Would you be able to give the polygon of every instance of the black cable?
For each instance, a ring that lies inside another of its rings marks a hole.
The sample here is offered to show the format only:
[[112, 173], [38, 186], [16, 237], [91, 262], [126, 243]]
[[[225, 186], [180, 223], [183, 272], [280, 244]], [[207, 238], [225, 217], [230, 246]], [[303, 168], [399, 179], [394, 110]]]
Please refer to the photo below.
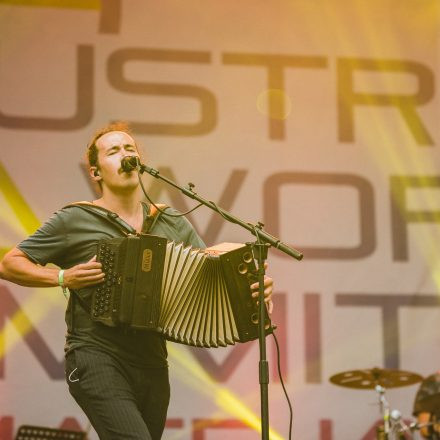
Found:
[[145, 196], [150, 203], [160, 212], [165, 215], [172, 217], [181, 217], [186, 215], [194, 211], [204, 204], [200, 203], [198, 205], [184, 213], [177, 214], [173, 214], [165, 212], [166, 211], [160, 208], [151, 200], [146, 191], [141, 178], [141, 174], [139, 170], [138, 171], [138, 179], [142, 190]]
[[214, 206], [216, 212], [220, 214], [224, 219], [231, 222], [232, 223], [236, 224], [236, 222], [226, 216], [223, 211], [220, 207], [218, 207], [216, 203], [212, 201], [208, 201]]
[[[229, 217], [224, 214], [224, 210], [218, 206], [215, 202], [211, 201], [208, 202], [214, 206], [214, 210], [222, 217], [226, 220], [233, 224], [239, 224], [238, 222], [233, 219]], [[253, 226], [251, 223], [248, 223], [248, 225]]]
[[277, 365], [278, 373], [283, 390], [289, 407], [289, 415], [290, 413], [289, 422], [289, 440], [291, 440], [292, 429], [293, 421], [293, 412], [291, 403], [283, 380], [282, 375], [280, 361], [280, 350], [279, 346], [278, 341], [275, 335], [275, 331], [273, 328], [272, 333], [272, 335], [275, 341], [277, 352]]
[[[198, 205], [184, 213], [176, 214], [171, 214], [166, 212], [157, 206], [151, 199], [148, 195], [146, 191], [143, 183], [141, 177], [141, 173], [138, 167], [137, 171], [138, 175], [138, 179], [143, 193], [148, 201], [160, 212], [165, 215], [172, 217], [179, 217], [184, 216], [194, 211], [203, 205], [203, 203], [199, 203]], [[238, 223], [225, 215], [223, 209], [217, 206], [216, 202], [210, 201], [210, 203], [214, 206], [214, 210], [222, 216], [226, 220], [234, 224]], [[260, 242], [258, 234], [254, 234], [257, 236], [258, 242]], [[253, 226], [250, 222], [248, 225]]]

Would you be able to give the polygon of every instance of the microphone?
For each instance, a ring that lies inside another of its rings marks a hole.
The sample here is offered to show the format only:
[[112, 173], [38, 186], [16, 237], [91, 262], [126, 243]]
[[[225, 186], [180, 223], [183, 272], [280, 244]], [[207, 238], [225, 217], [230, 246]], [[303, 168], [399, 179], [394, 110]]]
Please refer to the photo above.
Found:
[[140, 163], [139, 158], [136, 156], [125, 156], [121, 161], [121, 167], [122, 171], [128, 173], [132, 171], [137, 168]]

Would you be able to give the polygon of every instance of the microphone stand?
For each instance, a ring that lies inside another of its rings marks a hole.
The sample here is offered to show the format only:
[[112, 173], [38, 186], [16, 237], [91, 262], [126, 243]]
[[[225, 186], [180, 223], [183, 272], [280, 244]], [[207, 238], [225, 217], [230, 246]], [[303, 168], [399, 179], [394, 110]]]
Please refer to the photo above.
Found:
[[252, 245], [254, 257], [258, 263], [257, 273], [259, 286], [259, 294], [258, 298], [259, 304], [258, 314], [259, 318], [258, 322], [259, 330], [259, 349], [260, 353], [259, 368], [260, 397], [261, 401], [261, 420], [262, 440], [269, 440], [269, 422], [268, 391], [269, 375], [268, 362], [266, 358], [266, 341], [265, 322], [267, 313], [264, 300], [264, 292], [265, 262], [267, 258], [268, 248], [272, 246], [280, 250], [286, 254], [298, 260], [302, 260], [303, 254], [297, 250], [281, 242], [279, 239], [263, 230], [264, 225], [260, 222], [256, 225], [245, 222], [219, 207], [213, 202], [203, 198], [194, 191], [194, 184], [189, 183], [187, 188], [182, 187], [169, 179], [161, 175], [159, 171], [149, 167], [141, 163], [137, 159], [137, 169], [140, 174], [146, 172], [152, 176], [161, 180], [179, 190], [188, 197], [195, 200], [220, 214], [223, 218], [248, 230], [257, 238], [256, 242], [251, 244]]

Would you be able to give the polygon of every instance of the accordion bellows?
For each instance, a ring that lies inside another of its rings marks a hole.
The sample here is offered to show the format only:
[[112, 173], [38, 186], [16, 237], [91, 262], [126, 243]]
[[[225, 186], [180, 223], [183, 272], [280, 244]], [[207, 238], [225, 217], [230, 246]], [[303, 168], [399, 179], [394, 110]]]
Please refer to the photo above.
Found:
[[255, 267], [252, 251], [248, 246], [241, 244], [225, 243], [203, 250], [186, 247], [156, 236], [143, 234], [121, 238], [102, 240], [98, 243], [98, 259], [102, 264], [107, 280], [92, 293], [92, 319], [111, 326], [121, 325], [132, 328], [158, 331], [170, 340], [192, 346], [209, 347], [225, 346], [258, 338], [258, 310], [256, 302], [251, 296], [250, 284], [255, 281], [254, 275]]

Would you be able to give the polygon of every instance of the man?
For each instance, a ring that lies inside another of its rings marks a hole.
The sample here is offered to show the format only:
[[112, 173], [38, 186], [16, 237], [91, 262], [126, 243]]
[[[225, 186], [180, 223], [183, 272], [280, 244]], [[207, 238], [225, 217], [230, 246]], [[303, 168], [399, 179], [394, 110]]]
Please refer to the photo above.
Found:
[[[70, 205], [55, 213], [40, 229], [9, 252], [0, 263], [0, 277], [20, 285], [34, 287], [50, 287], [59, 285], [71, 292], [66, 313], [67, 332], [65, 349], [66, 357], [66, 378], [70, 392], [87, 416], [101, 439], [160, 439], [164, 428], [169, 398], [169, 387], [166, 344], [162, 336], [155, 332], [130, 330], [106, 326], [90, 319], [90, 289], [83, 289], [105, 282], [101, 264], [96, 261], [96, 244], [99, 239], [124, 236], [121, 227], [76, 205]], [[105, 212], [114, 213], [129, 227], [140, 233], [148, 222], [149, 206], [142, 202], [142, 195], [136, 172], [124, 172], [121, 167], [121, 160], [127, 156], [139, 156], [138, 148], [126, 125], [118, 123], [107, 126], [95, 135], [88, 146], [88, 156], [91, 179], [99, 184], [102, 191], [102, 197], [90, 203]], [[185, 218], [160, 215], [149, 233], [204, 249], [204, 244], [191, 225]], [[265, 278], [265, 299], [271, 312], [272, 279]], [[46, 267], [46, 263], [53, 263], [62, 269]], [[166, 213], [178, 213], [168, 207]], [[257, 287], [255, 283], [252, 287], [255, 297]]]
[[420, 426], [420, 431], [423, 438], [434, 440], [440, 439], [440, 428], [439, 424], [440, 420], [440, 371], [425, 378], [422, 382], [417, 392], [414, 403], [413, 411], [413, 415], [417, 417], [417, 421]]

